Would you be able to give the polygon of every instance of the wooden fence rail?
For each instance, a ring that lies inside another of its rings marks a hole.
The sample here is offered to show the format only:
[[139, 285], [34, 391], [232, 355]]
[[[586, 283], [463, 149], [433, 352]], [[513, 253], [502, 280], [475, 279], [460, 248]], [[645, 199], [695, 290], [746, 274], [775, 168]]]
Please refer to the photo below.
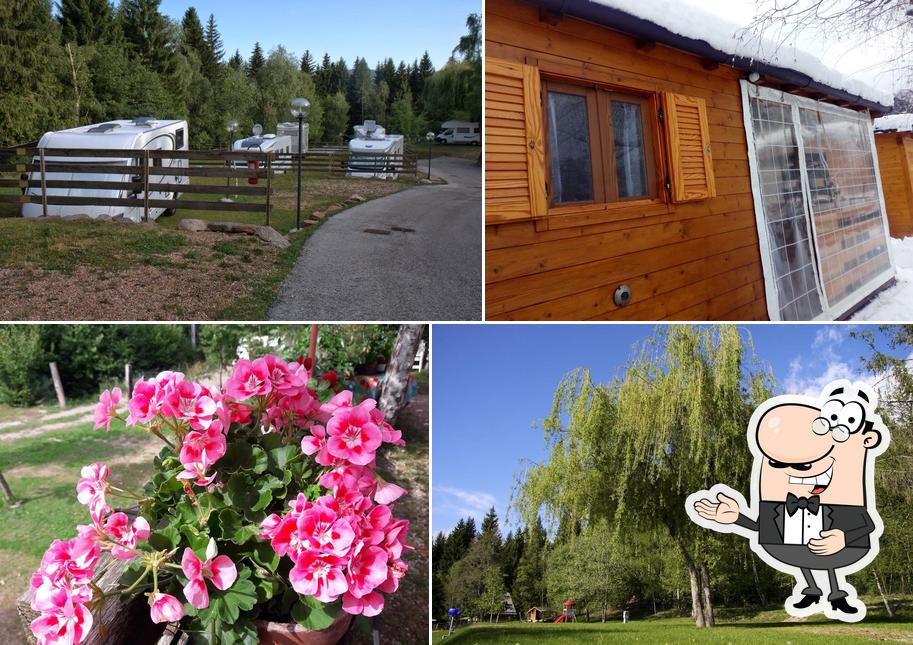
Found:
[[[273, 176], [278, 172], [296, 172], [300, 166], [302, 172], [324, 174], [344, 174], [350, 171], [350, 154], [346, 147], [332, 146], [311, 148], [300, 157], [294, 153], [276, 153], [251, 150], [237, 151], [207, 150], [136, 150], [39, 148], [34, 144], [0, 148], [0, 173], [20, 173], [19, 178], [0, 178], [0, 188], [20, 188], [20, 194], [0, 194], [0, 202], [42, 205], [42, 215], [47, 216], [49, 206], [73, 206], [120, 207], [141, 209], [143, 221], [148, 221], [150, 209], [184, 209], [214, 211], [264, 213], [266, 224], [270, 225]], [[378, 155], [376, 163], [359, 172], [396, 173], [418, 176], [418, 156], [408, 150], [402, 154]], [[188, 199], [184, 195], [241, 196], [254, 199], [241, 201]], [[106, 191], [104, 196], [60, 195], [58, 191], [71, 189]], [[79, 176], [102, 174], [125, 177], [123, 181], [84, 179]], [[219, 182], [190, 185], [189, 177], [227, 180], [224, 186]], [[231, 179], [252, 181], [232, 186]], [[179, 183], [179, 178], [187, 178], [185, 183]]]

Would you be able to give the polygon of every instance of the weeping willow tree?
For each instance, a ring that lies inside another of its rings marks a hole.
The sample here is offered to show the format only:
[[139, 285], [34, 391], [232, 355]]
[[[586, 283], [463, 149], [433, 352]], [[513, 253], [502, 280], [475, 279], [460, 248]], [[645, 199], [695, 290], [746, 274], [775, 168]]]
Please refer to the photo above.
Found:
[[515, 506], [529, 524], [542, 510], [551, 522], [567, 513], [589, 525], [604, 518], [614, 523], [616, 540], [636, 531], [652, 535], [659, 541], [673, 541], [689, 573], [694, 620], [699, 627], [714, 625], [710, 588], [710, 565], [730, 537], [699, 529], [686, 517], [684, 502], [687, 494], [721, 481], [747, 487], [752, 459], [745, 439], [747, 425], [754, 407], [773, 393], [771, 371], [755, 358], [749, 341], [733, 326], [673, 326], [661, 328], [636, 347], [623, 373], [608, 384], [594, 384], [587, 370], [580, 369], [566, 376], [556, 391], [550, 416], [542, 423], [550, 456], [541, 464], [533, 465], [515, 491]]

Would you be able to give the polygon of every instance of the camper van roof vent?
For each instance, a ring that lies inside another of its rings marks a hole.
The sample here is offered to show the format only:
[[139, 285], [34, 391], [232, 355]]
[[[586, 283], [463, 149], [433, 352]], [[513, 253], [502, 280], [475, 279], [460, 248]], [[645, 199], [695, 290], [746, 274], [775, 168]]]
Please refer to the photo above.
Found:
[[364, 127], [365, 131], [369, 134], [373, 133], [377, 129], [377, 125], [375, 120], [366, 120], [364, 123]]
[[240, 145], [244, 148], [257, 148], [261, 146], [263, 139], [256, 137], [249, 137], [251, 138], [244, 139]]
[[157, 120], [155, 117], [145, 116], [139, 116], [141, 117], [136, 117], [133, 121], [134, 124], [138, 126], [148, 126], [150, 127], [156, 124]]
[[86, 131], [89, 133], [105, 133], [110, 132], [116, 129], [122, 127], [117, 123], [105, 123], [90, 128]]

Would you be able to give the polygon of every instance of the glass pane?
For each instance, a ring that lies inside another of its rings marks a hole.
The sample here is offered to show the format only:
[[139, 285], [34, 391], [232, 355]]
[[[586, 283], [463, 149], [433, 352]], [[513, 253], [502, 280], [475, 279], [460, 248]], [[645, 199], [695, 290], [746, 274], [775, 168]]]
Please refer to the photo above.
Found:
[[548, 92], [549, 145], [551, 164], [551, 178], [554, 203], [590, 201], [594, 199], [591, 157], [589, 139], [586, 97], [558, 92]]
[[852, 116], [802, 107], [800, 117], [811, 196], [810, 206], [814, 219], [824, 288], [830, 304], [837, 304], [851, 296], [859, 297], [868, 294], [856, 294], [860, 289], [890, 268], [890, 263], [868, 129], [869, 121]]
[[813, 318], [822, 312], [823, 308], [817, 285], [814, 260], [809, 232], [809, 224], [803, 192], [798, 149], [790, 106], [771, 101], [751, 98], [751, 109], [756, 161], [759, 171], [761, 198], [768, 235], [772, 266], [781, 320], [805, 320]]
[[647, 195], [646, 165], [640, 104], [612, 101], [612, 129], [613, 133], [618, 196], [622, 198]]

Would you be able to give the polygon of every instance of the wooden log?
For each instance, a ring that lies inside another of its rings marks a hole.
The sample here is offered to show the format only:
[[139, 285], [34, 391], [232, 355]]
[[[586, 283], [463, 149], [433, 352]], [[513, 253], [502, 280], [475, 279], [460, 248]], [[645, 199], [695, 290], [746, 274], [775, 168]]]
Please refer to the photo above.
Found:
[[[158, 645], [165, 626], [153, 624], [149, 614], [149, 605], [145, 596], [140, 596], [126, 601], [119, 596], [110, 596], [100, 611], [93, 613], [93, 628], [83, 641], [83, 645]], [[95, 582], [106, 593], [116, 589], [118, 579], [129, 562], [114, 559], [106, 551], [100, 558], [97, 571], [109, 567]], [[31, 608], [31, 589], [24, 592], [17, 600], [17, 609], [27, 642], [32, 645], [37, 642], [30, 630], [29, 625], [39, 614]]]
[[[149, 182], [148, 187], [151, 192], [173, 192], [221, 195], [227, 194], [258, 196], [264, 196], [266, 192], [266, 186], [240, 186], [227, 188], [223, 186], [211, 185], [199, 185]], [[89, 189], [137, 192], [141, 192], [143, 188], [142, 182], [138, 182], [55, 180], [48, 180], [46, 184], [47, 188], [84, 188]], [[0, 187], [38, 188], [42, 185], [40, 181], [8, 180], [0, 179]]]

